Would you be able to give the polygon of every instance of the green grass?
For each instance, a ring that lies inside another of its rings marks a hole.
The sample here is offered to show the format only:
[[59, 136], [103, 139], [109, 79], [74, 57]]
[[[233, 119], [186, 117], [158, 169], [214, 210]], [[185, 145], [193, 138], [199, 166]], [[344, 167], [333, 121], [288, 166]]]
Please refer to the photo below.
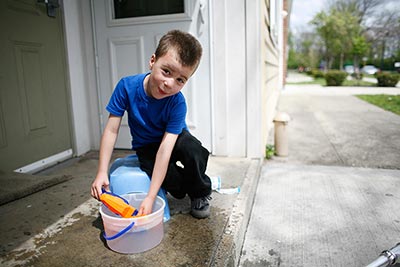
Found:
[[371, 74], [363, 74], [363, 77], [374, 78], [376, 78], [375, 75]]
[[357, 95], [357, 97], [361, 99], [379, 107], [388, 111], [390, 111], [398, 115], [400, 115], [400, 95], [387, 95], [381, 94], [379, 95]]
[[344, 86], [357, 86], [376, 87], [377, 84], [375, 83], [373, 83], [361, 80], [360, 81], [354, 80], [345, 80], [343, 84], [341, 85]]

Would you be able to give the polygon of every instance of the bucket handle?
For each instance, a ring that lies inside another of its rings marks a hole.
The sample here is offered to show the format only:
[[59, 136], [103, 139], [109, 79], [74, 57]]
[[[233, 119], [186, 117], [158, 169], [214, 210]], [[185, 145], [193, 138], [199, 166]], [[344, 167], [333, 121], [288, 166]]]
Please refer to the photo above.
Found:
[[[133, 221], [132, 223], [127, 226], [127, 227], [116, 234], [112, 236], [107, 236], [105, 232], [103, 233], [103, 237], [107, 240], [113, 240], [121, 236], [127, 232], [134, 226], [135, 222]], [[127, 200], [120, 196], [112, 193], [113, 192], [108, 192], [102, 188], [102, 193], [111, 194], [109, 195], [115, 196], [121, 199], [126, 203], [129, 204], [129, 202]]]
[[107, 240], [113, 240], [121, 236], [127, 232], [134, 226], [135, 222], [130, 223], [127, 227], [116, 234], [112, 236], [107, 236], [105, 232], [103, 233], [103, 237]]
[[109, 195], [117, 197], [124, 201], [125, 203], [129, 205], [128, 199], [127, 201], [125, 198], [124, 198], [118, 195], [111, 192], [106, 191], [103, 187], [102, 189], [102, 193], [109, 194]]

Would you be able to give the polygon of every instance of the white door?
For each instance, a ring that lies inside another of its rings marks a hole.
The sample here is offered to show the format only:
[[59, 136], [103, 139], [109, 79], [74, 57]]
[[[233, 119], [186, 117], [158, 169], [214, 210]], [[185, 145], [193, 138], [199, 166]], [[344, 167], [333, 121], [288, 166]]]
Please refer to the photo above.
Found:
[[[179, 29], [189, 32], [198, 38], [203, 47], [203, 57], [198, 69], [182, 91], [186, 98], [188, 107], [187, 122], [191, 132], [202, 142], [205, 147], [211, 151], [211, 84], [210, 77], [208, 9], [207, 1], [199, 0], [194, 1], [186, 0], [108, 0], [96, 1], [92, 0], [95, 27], [98, 75], [98, 89], [100, 102], [102, 130], [108, 118], [108, 113], [105, 109], [114, 88], [119, 79], [124, 76], [147, 72], [149, 59], [154, 52], [161, 36], [171, 29]], [[124, 115], [116, 148], [131, 148], [131, 139], [126, 117]]]

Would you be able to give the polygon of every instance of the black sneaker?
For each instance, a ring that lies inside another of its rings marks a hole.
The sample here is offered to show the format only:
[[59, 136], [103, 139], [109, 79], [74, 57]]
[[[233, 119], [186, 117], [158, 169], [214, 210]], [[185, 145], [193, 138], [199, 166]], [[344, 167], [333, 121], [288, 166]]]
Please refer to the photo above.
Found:
[[209, 217], [210, 213], [210, 207], [209, 200], [211, 200], [212, 199], [210, 195], [206, 196], [197, 198], [192, 198], [191, 201], [191, 215], [196, 218], [201, 219]]
[[185, 198], [186, 194], [187, 193], [177, 192], [168, 191], [168, 193], [172, 195], [173, 197], [177, 199], [181, 199]]

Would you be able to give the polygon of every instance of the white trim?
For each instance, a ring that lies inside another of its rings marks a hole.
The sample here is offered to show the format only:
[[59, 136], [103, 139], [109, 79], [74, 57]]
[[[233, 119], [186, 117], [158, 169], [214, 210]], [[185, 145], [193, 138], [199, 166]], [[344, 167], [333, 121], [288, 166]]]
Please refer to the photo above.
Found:
[[186, 99], [187, 105], [191, 107], [191, 110], [187, 109], [186, 119], [186, 123], [189, 129], [190, 130], [194, 130], [198, 128], [198, 122], [196, 116], [196, 101], [194, 101], [194, 96], [193, 96], [196, 86], [196, 75], [189, 80], [187, 85], [185, 85], [185, 90], [184, 95]]
[[226, 46], [227, 44], [226, 37], [227, 33], [226, 16], [226, 0], [220, 1], [212, 1], [212, 4], [209, 9], [212, 10], [212, 16], [213, 23], [210, 27], [210, 33], [212, 37], [212, 42], [211, 48], [213, 56], [210, 61], [212, 62], [213, 66], [213, 73], [212, 71], [213, 79], [212, 84], [213, 88], [218, 88], [218, 90], [213, 90], [212, 105], [214, 111], [213, 118], [214, 129], [212, 137], [214, 141], [213, 154], [217, 156], [224, 156], [228, 155], [228, 123], [227, 116], [228, 112], [227, 108], [228, 102], [228, 96], [226, 87], [226, 83], [228, 75], [228, 68], [226, 64], [227, 52]]
[[246, 156], [250, 158], [257, 158], [261, 156], [262, 136], [262, 124], [263, 124], [261, 116], [262, 105], [261, 80], [261, 63], [260, 59], [262, 58], [261, 52], [260, 19], [260, 13], [259, 9], [261, 5], [259, 0], [246, 0], [246, 20], [245, 24], [246, 30], [246, 99], [247, 106], [246, 111], [246, 123], [247, 121], [246, 138], [247, 142], [246, 149]]
[[30, 164], [14, 170], [14, 172], [23, 173], [31, 173], [39, 171], [63, 161], [72, 157], [73, 151], [72, 153], [72, 149], [69, 149], [49, 157], [40, 160]]
[[214, 71], [214, 41], [213, 22], [214, 24], [213, 15], [212, 0], [208, 0], [209, 14], [209, 45], [209, 56], [210, 78], [210, 91], [211, 113], [211, 148], [211, 152], [214, 156], [215, 155], [216, 145], [215, 134], [216, 136], [216, 128], [215, 121], [216, 111], [214, 103], [215, 102]]
[[63, 2], [64, 22], [64, 31], [66, 51], [66, 70], [68, 73], [70, 90], [71, 104], [71, 115], [72, 131], [74, 142], [73, 148], [76, 155], [81, 155], [92, 149], [93, 136], [97, 135], [93, 131], [98, 128], [97, 122], [93, 120], [92, 113], [96, 112], [93, 99], [94, 93], [90, 90], [94, 88], [95, 78], [93, 70], [94, 66], [94, 59], [89, 49], [92, 44], [91, 37], [92, 33], [88, 24], [90, 24], [89, 5], [89, 0], [71, 0]]
[[283, 23], [284, 17], [282, 10], [283, 12], [283, 0], [279, 1], [278, 2], [278, 8], [277, 12], [278, 20], [277, 24], [278, 38], [278, 46], [277, 46], [279, 58], [278, 77], [279, 81], [278, 86], [279, 90], [282, 90], [283, 86], [284, 76], [283, 78], [284, 67], [283, 69], [284, 63], [284, 27]]
[[276, 48], [279, 44], [279, 21], [281, 17], [280, 14], [280, 12], [278, 12], [278, 7], [280, 6], [279, 1], [280, 0], [273, 0], [275, 1], [270, 1], [270, 15], [269, 13], [270, 19], [270, 35], [272, 42]]
[[119, 19], [114, 19], [114, 12], [113, 1], [105, 0], [106, 11], [107, 17], [107, 26], [112, 27], [116, 26], [133, 25], [143, 24], [156, 23], [174, 22], [179, 21], [191, 21], [192, 19], [191, 15], [192, 11], [191, 5], [189, 0], [184, 0], [184, 13], [164, 15], [150, 16], [139, 17]]
[[[101, 90], [99, 90], [100, 86], [100, 74], [98, 56], [97, 38], [97, 34], [95, 28], [96, 28], [95, 19], [94, 4], [94, 0], [90, 0], [91, 19], [92, 29], [93, 50], [95, 61], [95, 78], [96, 83], [95, 86], [97, 94], [97, 106], [99, 107], [98, 112], [96, 115], [98, 115], [99, 119], [99, 127], [100, 125], [99, 131], [100, 135], [102, 135], [104, 127], [105, 127], [105, 119], [107, 119], [103, 117], [103, 113], [100, 108], [101, 106], [102, 108], [102, 101]], [[99, 142], [97, 143], [100, 143], [100, 139], [98, 140]]]

